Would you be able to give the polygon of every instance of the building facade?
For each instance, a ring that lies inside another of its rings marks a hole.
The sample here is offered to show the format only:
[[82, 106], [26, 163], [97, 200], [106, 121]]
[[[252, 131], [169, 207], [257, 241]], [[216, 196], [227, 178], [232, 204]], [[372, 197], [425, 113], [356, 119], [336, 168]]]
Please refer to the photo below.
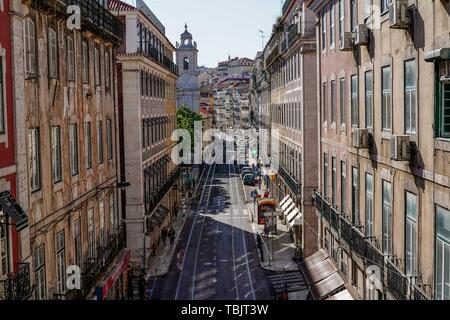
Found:
[[1, 1], [0, 10], [0, 27], [2, 31], [0, 35], [0, 155], [0, 273], [0, 300], [18, 300], [27, 299], [31, 295], [30, 274], [30, 259], [28, 217], [20, 206], [14, 207], [17, 198], [16, 185], [17, 178], [15, 174], [17, 170], [15, 156], [15, 126], [14, 122], [13, 85], [12, 53], [11, 40], [10, 0]]
[[109, 8], [113, 14], [117, 14], [124, 26], [125, 33], [123, 45], [118, 55], [118, 80], [121, 153], [122, 164], [120, 172], [121, 178], [132, 185], [123, 193], [127, 244], [131, 251], [131, 263], [146, 269], [154, 243], [158, 242], [162, 229], [168, 225], [175, 214], [179, 201], [178, 183], [179, 169], [170, 158], [175, 142], [170, 141], [172, 133], [176, 128], [176, 82], [178, 78], [178, 71], [173, 59], [175, 49], [163, 32], [154, 21], [155, 18], [148, 7], [137, 8], [117, 0], [111, 0]]
[[185, 26], [185, 30], [180, 37], [181, 43], [176, 43], [176, 63], [180, 72], [180, 76], [177, 82], [177, 107], [187, 106], [193, 110], [193, 111], [198, 113], [200, 109], [200, 91], [198, 78], [200, 74], [198, 67], [198, 54], [197, 43], [193, 39], [192, 35], [188, 30], [187, 23]]
[[[116, 112], [116, 77], [114, 58], [122, 36], [120, 24], [100, 2], [92, 0], [71, 2], [81, 9], [81, 30], [75, 25], [69, 29], [67, 21], [67, 1], [10, 1], [13, 67], [14, 75], [13, 81], [16, 135], [17, 185], [17, 200], [28, 215], [30, 227], [29, 243], [32, 257], [32, 281], [34, 285], [34, 299], [51, 299], [91, 298], [108, 275], [122, 267], [127, 254], [124, 244], [118, 208], [118, 171]], [[76, 266], [74, 272], [81, 273], [81, 283], [72, 287], [66, 286], [67, 266]], [[117, 276], [112, 283], [127, 281]], [[127, 292], [122, 282], [120, 296]], [[102, 288], [103, 298], [111, 292]], [[96, 20], [91, 18], [95, 10]]]
[[[305, 258], [317, 251], [317, 220], [312, 200], [312, 196], [318, 185], [317, 176], [317, 138], [316, 69], [316, 45], [314, 27], [314, 15], [306, 6], [305, 1], [287, 1], [283, 11], [283, 17], [274, 25], [274, 32], [264, 51], [265, 67], [270, 77], [271, 133], [279, 148], [277, 156], [279, 160], [279, 171], [270, 187], [273, 196], [282, 206], [285, 223], [293, 230], [297, 246], [301, 248]], [[275, 151], [271, 150], [272, 159]]]
[[361, 299], [450, 299], [448, 280], [450, 276], [449, 254], [450, 188], [449, 142], [450, 122], [449, 112], [450, 44], [450, 4], [446, 1], [361, 1], [347, 0], [333, 1], [313, 0], [308, 4], [317, 16], [317, 39], [320, 140], [320, 188], [315, 198], [320, 228], [320, 247], [327, 251], [345, 279], [349, 288]]

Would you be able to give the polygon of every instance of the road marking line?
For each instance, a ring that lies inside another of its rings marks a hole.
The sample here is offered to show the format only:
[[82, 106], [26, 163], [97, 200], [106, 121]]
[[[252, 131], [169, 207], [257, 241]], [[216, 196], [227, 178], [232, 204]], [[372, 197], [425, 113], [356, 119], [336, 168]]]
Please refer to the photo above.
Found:
[[[230, 208], [230, 219], [231, 227], [232, 247], [232, 251], [233, 271], [235, 284], [236, 292], [236, 300], [239, 300], [239, 289], [237, 279], [236, 271], [235, 250], [234, 235], [233, 214], [233, 210], [234, 209]], [[231, 201], [233, 188], [232, 187], [232, 182], [230, 165], [228, 165], [228, 175], [229, 179], [230, 195], [230, 203]]]

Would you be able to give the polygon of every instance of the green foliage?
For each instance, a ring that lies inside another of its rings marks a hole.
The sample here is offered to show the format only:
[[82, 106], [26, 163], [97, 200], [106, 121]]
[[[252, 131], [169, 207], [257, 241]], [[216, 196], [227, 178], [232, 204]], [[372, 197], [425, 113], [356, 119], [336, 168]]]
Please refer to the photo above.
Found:
[[191, 137], [191, 142], [192, 148], [194, 145], [194, 122], [197, 121], [202, 121], [203, 117], [200, 115], [191, 110], [188, 106], [183, 106], [177, 109], [177, 127], [180, 129], [185, 129], [190, 133]]

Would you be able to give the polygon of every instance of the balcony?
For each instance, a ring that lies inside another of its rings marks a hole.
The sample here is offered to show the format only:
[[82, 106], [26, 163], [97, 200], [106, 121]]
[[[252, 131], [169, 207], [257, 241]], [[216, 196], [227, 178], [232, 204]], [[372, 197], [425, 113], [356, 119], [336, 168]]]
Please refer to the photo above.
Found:
[[82, 300], [88, 295], [97, 282], [101, 280], [121, 251], [126, 247], [125, 238], [125, 233], [123, 228], [120, 226], [116, 233], [109, 236], [108, 241], [105, 247], [99, 247], [97, 251], [97, 256], [94, 258], [85, 258], [84, 266], [82, 269], [82, 290], [74, 290], [70, 291], [64, 295], [57, 294], [58, 297], [63, 296], [65, 300]]
[[6, 280], [0, 280], [0, 300], [15, 301], [26, 300], [30, 298], [32, 294], [32, 287], [30, 281], [30, 263], [22, 263], [17, 265], [17, 273], [11, 273]]
[[292, 2], [296, 0], [285, 0], [282, 8], [282, 15], [284, 16]]
[[393, 261], [387, 260], [387, 288], [394, 298], [398, 300], [406, 300], [408, 287], [407, 279], [399, 269], [395, 266]]
[[280, 52], [279, 47], [277, 42], [276, 44], [267, 56], [265, 63], [266, 63], [266, 68], [270, 66], [280, 55]]
[[149, 201], [146, 212], [149, 213], [153, 212], [165, 196], [175, 184], [176, 184], [181, 172], [180, 167], [178, 167], [168, 176], [170, 177], [166, 178], [161, 188], [154, 192], [153, 195]]
[[425, 293], [423, 289], [416, 284], [416, 285], [413, 286], [413, 300], [424, 301], [428, 301], [429, 299]]
[[33, 8], [58, 14], [66, 19], [67, 15], [67, 6], [76, 5], [80, 7], [82, 20], [82, 29], [104, 37], [116, 44], [120, 44], [123, 39], [122, 26], [120, 21], [96, 0], [43, 0], [39, 1], [30, 1]]
[[290, 26], [287, 39], [288, 39], [288, 47], [289, 47], [296, 42], [295, 41], [299, 38], [298, 28], [296, 24]]
[[179, 75], [178, 71], [178, 66], [168, 57], [161, 54], [155, 47], [151, 46], [148, 51], [146, 49], [145, 51], [139, 50], [139, 52], [150, 59], [166, 69], [174, 74], [178, 76]]
[[325, 199], [320, 194], [316, 194], [316, 208], [321, 212], [323, 217], [329, 224], [332, 228], [336, 234], [339, 234], [340, 226], [340, 216], [336, 209]]
[[296, 195], [300, 195], [300, 185], [288, 172], [288, 171], [281, 166], [280, 165], [279, 173], [280, 175], [289, 187]]

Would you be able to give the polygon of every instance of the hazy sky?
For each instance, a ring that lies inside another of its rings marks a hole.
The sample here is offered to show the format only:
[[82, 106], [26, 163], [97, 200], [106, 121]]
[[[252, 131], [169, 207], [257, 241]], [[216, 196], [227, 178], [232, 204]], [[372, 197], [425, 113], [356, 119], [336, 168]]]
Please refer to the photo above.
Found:
[[[254, 58], [257, 51], [261, 49], [262, 43], [261, 34], [258, 29], [264, 31], [266, 37], [270, 36], [274, 21], [280, 14], [282, 0], [144, 0], [166, 28], [166, 34], [172, 43], [179, 42], [180, 35], [184, 30], [184, 25], [186, 21], [189, 29], [198, 45], [199, 53], [198, 65], [205, 65], [209, 67], [215, 67], [218, 61], [227, 59], [227, 55]], [[133, 3], [133, 0], [127, 0], [126, 2]]]

